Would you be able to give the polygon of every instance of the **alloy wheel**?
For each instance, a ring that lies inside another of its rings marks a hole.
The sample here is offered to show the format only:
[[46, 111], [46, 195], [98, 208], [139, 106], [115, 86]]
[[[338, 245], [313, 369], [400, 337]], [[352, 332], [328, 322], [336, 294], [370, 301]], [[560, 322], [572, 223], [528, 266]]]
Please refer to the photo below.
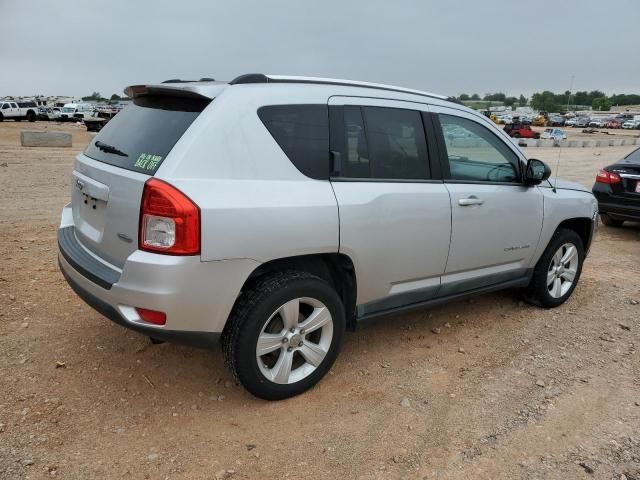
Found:
[[556, 298], [561, 298], [571, 289], [577, 273], [579, 261], [578, 251], [575, 245], [571, 243], [565, 243], [558, 249], [552, 258], [547, 273], [547, 288], [551, 297]]
[[290, 384], [295, 383], [311, 375], [320, 365], [326, 356], [331, 346], [333, 335], [333, 321], [330, 311], [323, 303], [316, 299], [304, 297], [291, 300], [282, 305], [271, 315], [262, 328], [256, 344], [256, 359], [261, 373], [270, 381], [280, 384]]

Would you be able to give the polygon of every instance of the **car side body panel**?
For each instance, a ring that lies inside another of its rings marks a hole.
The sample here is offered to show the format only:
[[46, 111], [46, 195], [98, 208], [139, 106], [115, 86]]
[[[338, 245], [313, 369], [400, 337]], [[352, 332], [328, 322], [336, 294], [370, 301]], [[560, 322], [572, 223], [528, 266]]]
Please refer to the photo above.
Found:
[[[597, 222], [597, 202], [594, 196], [583, 186], [559, 179], [555, 189], [549, 184], [538, 187], [544, 198], [544, 218], [539, 243], [529, 265], [533, 269], [559, 225], [566, 220], [577, 219], [588, 219], [594, 223], [593, 228]], [[551, 178], [551, 183], [556, 183], [556, 179]]]

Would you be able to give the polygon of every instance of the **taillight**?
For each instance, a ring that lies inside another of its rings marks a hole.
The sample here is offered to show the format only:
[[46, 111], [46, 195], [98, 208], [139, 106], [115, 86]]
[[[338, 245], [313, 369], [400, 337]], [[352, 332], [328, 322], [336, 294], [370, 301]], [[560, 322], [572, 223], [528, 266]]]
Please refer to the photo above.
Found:
[[165, 325], [166, 321], [166, 314], [163, 312], [147, 309], [137, 307], [136, 310], [142, 320], [146, 321], [146, 322], [158, 325]]
[[139, 248], [143, 250], [174, 255], [195, 255], [200, 253], [200, 209], [193, 201], [173, 186], [161, 180], [151, 178], [145, 184], [142, 199], [139, 232]]
[[603, 169], [598, 172], [596, 179], [596, 183], [613, 184], [621, 182], [620, 176], [615, 173], [609, 172]]

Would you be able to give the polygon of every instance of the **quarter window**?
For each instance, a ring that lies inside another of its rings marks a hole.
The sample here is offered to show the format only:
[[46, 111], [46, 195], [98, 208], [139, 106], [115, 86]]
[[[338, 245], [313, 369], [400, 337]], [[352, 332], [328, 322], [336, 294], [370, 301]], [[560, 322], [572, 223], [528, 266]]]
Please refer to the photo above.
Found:
[[511, 183], [519, 181], [520, 175], [519, 160], [516, 154], [502, 141], [487, 128], [474, 121], [464, 118], [440, 113], [439, 118], [446, 148], [450, 171], [450, 178], [454, 180], [470, 181], [503, 182]]
[[429, 178], [429, 169], [425, 136], [420, 111], [393, 108], [344, 106], [345, 143], [344, 154], [345, 159], [340, 176], [352, 178], [368, 178], [398, 180], [421, 180]]
[[329, 174], [329, 142], [328, 109], [327, 105], [277, 105], [260, 107], [257, 114], [269, 132], [290, 160], [303, 174], [316, 179], [327, 179]]

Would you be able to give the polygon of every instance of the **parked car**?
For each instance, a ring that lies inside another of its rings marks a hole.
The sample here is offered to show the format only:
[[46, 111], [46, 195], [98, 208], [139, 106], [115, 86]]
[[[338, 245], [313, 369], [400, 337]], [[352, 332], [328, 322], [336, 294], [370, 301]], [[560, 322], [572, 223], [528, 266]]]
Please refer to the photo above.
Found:
[[565, 126], [571, 126], [571, 127], [575, 126], [576, 123], [578, 119], [576, 118], [578, 117], [573, 117], [565, 120]]
[[565, 119], [562, 115], [558, 114], [550, 114], [548, 122], [549, 125], [553, 127], [556, 126], [564, 126], [565, 124]]
[[596, 128], [600, 128], [604, 126], [605, 122], [605, 120], [601, 118], [592, 118], [589, 122], [587, 126], [590, 127]]
[[8, 101], [0, 101], [0, 122], [6, 119], [11, 119], [15, 121], [27, 120], [30, 122], [36, 121], [37, 117], [37, 107], [35, 102], [17, 102], [10, 100]]
[[540, 138], [540, 134], [532, 129], [530, 125], [521, 123], [513, 123], [505, 125], [504, 130], [508, 135], [514, 138]]
[[85, 118], [91, 116], [95, 108], [92, 104], [84, 103], [75, 104], [73, 103], [67, 103], [61, 109], [57, 120], [64, 121], [81, 121]]
[[621, 128], [626, 129], [635, 129], [639, 127], [640, 125], [640, 121], [632, 120], [628, 120], [623, 123]]
[[47, 107], [38, 107], [37, 118], [37, 120], [42, 120], [46, 121], [49, 120], [49, 108]]
[[624, 221], [640, 222], [640, 148], [633, 151], [621, 160], [600, 170], [593, 186], [593, 192], [598, 201], [598, 208], [602, 222], [607, 226], [620, 227]]
[[562, 129], [556, 128], [546, 128], [544, 132], [542, 133], [540, 138], [543, 139], [547, 139], [562, 140], [567, 138], [566, 134], [565, 133]]
[[583, 117], [585, 116], [581, 117], [578, 117], [574, 123], [573, 125], [574, 127], [583, 128], [587, 127], [589, 125], [590, 119], [589, 117]]
[[616, 129], [621, 128], [621, 124], [622, 125], [620, 121], [616, 119], [610, 119], [604, 124], [604, 128], [612, 129]]
[[93, 112], [92, 115], [83, 119], [83, 122], [89, 132], [98, 132], [119, 112], [115, 109], [101, 109]]
[[[593, 236], [597, 209], [591, 191], [567, 181], [548, 182], [551, 171], [541, 160], [528, 159], [509, 137], [482, 114], [426, 92], [363, 82], [249, 74], [227, 82], [188, 82], [131, 86], [124, 91], [134, 101], [107, 124], [74, 161], [70, 204], [64, 207], [58, 233], [59, 265], [68, 283], [83, 300], [116, 323], [156, 339], [207, 345], [219, 337], [226, 365], [253, 395], [270, 400], [294, 396], [315, 385], [329, 370], [337, 357], [345, 332], [374, 319], [508, 287], [521, 287], [528, 302], [546, 308], [560, 306], [574, 291]], [[465, 131], [465, 137], [451, 140], [443, 132]]]

